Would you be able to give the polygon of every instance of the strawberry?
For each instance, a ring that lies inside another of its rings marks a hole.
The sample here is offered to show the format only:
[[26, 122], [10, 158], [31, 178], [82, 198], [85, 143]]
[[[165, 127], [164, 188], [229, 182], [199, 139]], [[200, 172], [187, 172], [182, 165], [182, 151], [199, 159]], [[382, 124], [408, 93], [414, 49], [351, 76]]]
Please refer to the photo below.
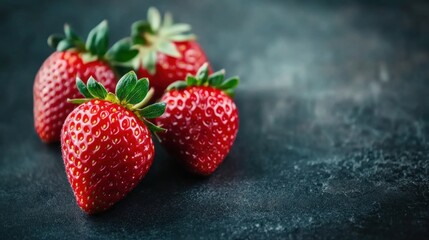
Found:
[[224, 159], [230, 150], [238, 132], [239, 120], [237, 108], [231, 96], [233, 95], [233, 89], [237, 86], [239, 81], [238, 77], [231, 78], [224, 81], [224, 70], [219, 71], [209, 76], [208, 71], [208, 65], [204, 64], [199, 70], [196, 76], [187, 75], [186, 81], [178, 81], [169, 86], [166, 93], [162, 96], [161, 101], [167, 103], [165, 114], [155, 120], [156, 124], [166, 129], [166, 133], [160, 133], [159, 136], [167, 150], [179, 159], [184, 165], [190, 171], [200, 175], [211, 175]]
[[161, 16], [159, 12], [156, 8], [151, 7], [148, 11], [148, 21], [141, 20], [132, 24], [131, 37], [121, 40], [112, 47], [112, 59], [116, 61], [117, 65], [131, 66], [137, 73], [138, 77], [149, 77], [155, 90], [155, 99], [158, 99], [163, 93], [167, 86], [179, 79], [183, 79], [189, 73], [194, 75], [203, 64], [208, 61], [206, 55], [201, 47], [195, 39], [195, 35], [187, 33], [192, 29], [190, 25], [181, 23], [177, 24], [173, 23], [172, 15], [168, 13], [165, 14], [164, 21], [161, 21]]
[[155, 132], [163, 130], [145, 119], [158, 117], [165, 111], [165, 103], [158, 103], [142, 108], [148, 101], [148, 89], [149, 83], [147, 78], [138, 80], [134, 72], [130, 72], [120, 79], [116, 88], [116, 94], [108, 93], [105, 88], [91, 77], [86, 86], [81, 79], [77, 79], [78, 90], [86, 97], [82, 99], [68, 100], [73, 103], [83, 103], [73, 110], [67, 117], [62, 128], [61, 137], [62, 154], [68, 179], [73, 190], [77, 203], [84, 212], [92, 214], [104, 211], [120, 200], [138, 184], [148, 171], [154, 157], [154, 146], [148, 130]]
[[59, 141], [60, 137], [61, 128], [64, 121], [68, 114], [73, 110], [75, 106], [66, 102], [67, 98], [75, 98], [80, 95], [74, 84], [77, 75], [86, 82], [90, 76], [94, 76], [110, 90], [114, 90], [116, 79], [114, 72], [103, 56], [107, 52], [108, 38], [108, 27], [105, 20], [91, 31], [85, 44], [67, 24], [64, 26], [65, 36], [52, 35], [48, 40], [48, 43], [57, 50], [48, 57], [39, 70], [36, 76], [33, 89], [34, 105], [34, 119], [35, 129], [42, 141], [47, 142]]

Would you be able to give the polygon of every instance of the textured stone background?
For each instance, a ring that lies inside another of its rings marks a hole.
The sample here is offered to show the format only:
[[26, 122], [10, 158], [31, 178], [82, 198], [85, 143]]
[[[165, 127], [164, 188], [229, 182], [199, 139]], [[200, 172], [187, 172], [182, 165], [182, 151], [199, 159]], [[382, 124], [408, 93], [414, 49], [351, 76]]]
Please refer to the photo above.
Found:
[[[27, 1], [3, 0], [0, 4], [0, 76], [2, 87], [0, 114], [0, 233], [1, 239], [46, 238], [99, 239], [116, 238], [212, 238], [242, 239], [279, 238], [429, 238], [429, 99], [429, 4], [424, 1], [325, 1], [282, 1], [278, 0], [166, 1]], [[173, 12], [177, 20], [190, 23], [216, 69], [225, 67], [230, 75], [240, 75], [242, 79], [236, 98], [241, 118], [240, 132], [231, 153], [215, 174], [209, 178], [196, 178], [183, 171], [161, 148], [157, 148], [156, 160], [148, 175], [132, 193], [108, 212], [94, 217], [87, 216], [78, 209], [67, 181], [58, 145], [47, 146], [41, 143], [33, 130], [32, 109], [32, 86], [35, 73], [51, 51], [46, 44], [46, 37], [53, 32], [61, 32], [63, 23], [70, 22], [79, 33], [85, 33], [102, 19], [109, 19], [112, 42], [128, 34], [131, 22], [145, 17], [149, 5]]]

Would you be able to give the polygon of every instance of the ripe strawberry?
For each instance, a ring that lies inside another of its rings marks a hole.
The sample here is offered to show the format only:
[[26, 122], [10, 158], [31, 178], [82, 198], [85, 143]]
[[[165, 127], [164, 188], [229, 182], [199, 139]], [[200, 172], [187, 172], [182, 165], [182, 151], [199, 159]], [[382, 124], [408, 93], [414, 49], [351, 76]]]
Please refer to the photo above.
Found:
[[195, 36], [188, 33], [192, 26], [182, 23], [174, 24], [171, 14], [166, 12], [163, 23], [159, 12], [156, 8], [151, 7], [148, 11], [148, 21], [138, 21], [132, 24], [132, 28], [131, 37], [121, 40], [111, 48], [116, 50], [111, 52], [118, 65], [132, 66], [137, 72], [138, 77], [149, 77], [155, 90], [155, 99], [159, 98], [167, 87], [176, 80], [185, 78], [188, 73], [195, 75], [200, 67], [208, 60], [203, 50], [196, 40]]
[[231, 78], [224, 81], [224, 70], [220, 71], [208, 76], [208, 72], [207, 63], [200, 68], [196, 77], [188, 75], [186, 81], [178, 81], [169, 86], [168, 90], [161, 99], [167, 106], [165, 114], [155, 120], [156, 124], [166, 129], [167, 131], [158, 135], [169, 152], [176, 156], [185, 166], [189, 171], [202, 175], [211, 175], [224, 159], [230, 150], [238, 132], [239, 120], [238, 112], [235, 104], [231, 97], [233, 94], [233, 89], [237, 86], [239, 81], [238, 77]]
[[88, 81], [87, 87], [80, 79], [76, 79], [79, 91], [87, 98], [68, 100], [73, 103], [83, 103], [72, 111], [65, 120], [62, 130], [61, 137], [62, 154], [68, 179], [74, 192], [76, 200], [81, 209], [89, 214], [100, 212], [105, 210], [121, 199], [138, 184], [140, 180], [144, 177], [152, 163], [154, 155], [154, 146], [148, 130], [155, 132], [163, 130], [145, 119], [159, 117], [165, 110], [165, 103], [158, 103], [142, 108], [148, 101], [148, 89], [149, 83], [146, 78], [138, 80], [134, 72], [130, 72], [120, 79], [116, 88], [116, 94], [108, 93], [105, 88], [91, 77]]
[[74, 83], [77, 75], [86, 82], [90, 76], [94, 76], [110, 90], [115, 88], [116, 77], [113, 70], [105, 60], [103, 56], [107, 52], [108, 38], [108, 30], [107, 23], [104, 21], [91, 31], [88, 37], [86, 45], [73, 31], [67, 24], [64, 26], [65, 36], [52, 35], [48, 40], [49, 45], [50, 45], [58, 50], [48, 57], [39, 70], [35, 78], [33, 91], [34, 103], [34, 117], [35, 129], [42, 141], [47, 142], [59, 141], [60, 137], [61, 127], [67, 115], [73, 110], [75, 106], [66, 102], [67, 98], [75, 98], [79, 96], [79, 91], [75, 88]]

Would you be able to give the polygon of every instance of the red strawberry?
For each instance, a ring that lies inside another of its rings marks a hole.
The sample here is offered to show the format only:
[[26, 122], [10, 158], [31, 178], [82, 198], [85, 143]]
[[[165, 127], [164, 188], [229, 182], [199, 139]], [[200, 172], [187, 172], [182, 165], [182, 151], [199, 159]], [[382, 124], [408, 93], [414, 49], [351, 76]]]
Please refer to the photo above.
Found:
[[178, 158], [185, 166], [189, 171], [202, 175], [211, 175], [224, 159], [230, 150], [238, 132], [239, 120], [238, 112], [235, 104], [231, 97], [233, 90], [238, 84], [239, 80], [235, 77], [224, 81], [224, 70], [220, 71], [208, 76], [207, 63], [200, 68], [196, 77], [188, 75], [186, 82], [182, 81], [175, 82], [171, 85], [161, 99], [167, 106], [165, 114], [155, 120], [156, 124], [161, 126], [167, 130], [165, 133], [160, 133], [159, 136], [167, 150]]
[[78, 78], [77, 83], [79, 90], [86, 98], [69, 101], [76, 103], [83, 103], [72, 111], [66, 119], [62, 129], [61, 138], [62, 154], [68, 179], [74, 192], [78, 204], [84, 212], [91, 214], [104, 211], [120, 200], [139, 183], [148, 171], [152, 163], [154, 155], [154, 146], [148, 130], [157, 131], [163, 130], [144, 119], [159, 117], [165, 111], [165, 103], [158, 103], [141, 108], [147, 101], [146, 95], [148, 91], [149, 82], [146, 78], [138, 80], [134, 72], [130, 72], [119, 80], [116, 90], [116, 94], [108, 93], [103, 86], [92, 78], [88, 80], [87, 86]]
[[107, 49], [107, 31], [108, 33], [107, 23], [104, 21], [90, 32], [86, 45], [72, 30], [66, 23], [65, 28], [65, 37], [53, 35], [49, 38], [49, 44], [58, 50], [48, 57], [39, 70], [35, 78], [33, 91], [34, 103], [34, 117], [35, 129], [42, 141], [47, 142], [59, 141], [60, 137], [61, 128], [66, 116], [76, 107], [66, 102], [67, 98], [75, 98], [79, 96], [79, 91], [75, 88], [74, 83], [77, 75], [86, 82], [90, 76], [94, 76], [110, 90], [115, 88], [116, 77], [112, 69], [103, 57]]
[[148, 11], [148, 21], [137, 21], [132, 26], [131, 38], [120, 40], [114, 48], [117, 50], [114, 55], [114, 59], [120, 65], [125, 65], [132, 66], [137, 72], [138, 77], [149, 77], [155, 90], [155, 99], [158, 99], [163, 93], [167, 86], [179, 79], [184, 79], [188, 73], [194, 75], [203, 64], [208, 61], [206, 56], [203, 50], [196, 40], [194, 35], [188, 33], [192, 27], [186, 23], [174, 24], [171, 14], [166, 13], [162, 23], [159, 11], [155, 8], [151, 7]]

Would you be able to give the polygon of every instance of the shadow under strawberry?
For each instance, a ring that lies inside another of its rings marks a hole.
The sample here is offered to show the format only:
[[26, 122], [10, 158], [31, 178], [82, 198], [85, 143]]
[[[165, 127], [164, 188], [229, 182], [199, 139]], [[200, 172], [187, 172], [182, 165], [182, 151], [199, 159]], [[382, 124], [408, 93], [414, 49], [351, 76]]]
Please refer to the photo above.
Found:
[[[192, 206], [186, 206], [183, 199], [189, 197], [186, 193], [186, 189], [197, 189], [207, 184], [209, 178], [190, 174], [178, 163], [167, 154], [157, 143], [156, 150], [157, 149], [155, 160], [151, 168], [146, 176], [135, 189], [130, 192], [127, 197], [117, 203], [105, 212], [94, 215], [81, 214], [87, 220], [87, 224], [110, 223], [113, 221], [123, 221], [136, 226], [129, 229], [143, 229], [153, 224], [160, 224], [164, 225], [178, 221], [188, 213], [187, 209], [192, 208]], [[181, 202], [180, 206], [176, 204]]]

